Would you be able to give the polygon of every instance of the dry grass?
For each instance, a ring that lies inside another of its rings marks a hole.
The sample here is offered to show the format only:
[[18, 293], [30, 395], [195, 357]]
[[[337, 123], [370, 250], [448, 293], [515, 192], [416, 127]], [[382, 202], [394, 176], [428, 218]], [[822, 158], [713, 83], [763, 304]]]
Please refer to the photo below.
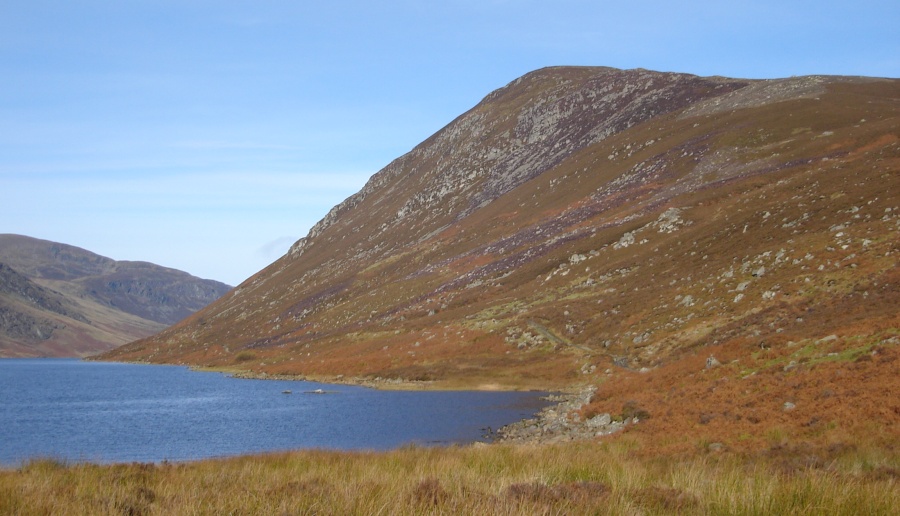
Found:
[[[899, 275], [895, 272], [900, 230], [900, 147], [897, 143], [899, 81], [832, 84], [817, 101], [797, 99], [698, 117], [659, 117], [573, 151], [558, 163], [541, 163], [550, 153], [534, 155], [535, 166], [549, 169], [464, 217], [463, 210], [494, 170], [465, 189], [455, 183], [442, 185], [453, 191], [418, 216], [396, 220], [397, 212], [409, 198], [430, 193], [449, 175], [434, 161], [470, 163], [475, 154], [506, 153], [505, 124], [516, 125], [514, 109], [550, 84], [540, 80], [499, 102], [483, 104], [481, 116], [498, 124], [487, 140], [461, 138], [445, 148], [430, 139], [419, 153], [400, 159], [385, 182], [339, 216], [299, 257], [282, 259], [203, 312], [145, 341], [122, 346], [105, 358], [237, 368], [257, 373], [305, 376], [322, 380], [353, 377], [416, 381], [470, 388], [489, 382], [509, 388], [555, 388], [601, 380], [613, 363], [637, 370], [673, 362], [685, 353], [742, 339], [759, 348], [833, 334], [843, 337], [873, 335], [872, 326], [895, 325]], [[681, 222], [665, 228], [657, 223], [670, 208], [679, 209]], [[606, 117], [572, 120], [585, 129]], [[636, 239], [626, 247], [618, 245], [627, 233]]]
[[827, 462], [800, 468], [784, 468], [785, 457], [777, 454], [742, 455], [727, 453], [647, 458], [640, 450], [645, 446], [634, 437], [624, 436], [606, 443], [585, 442], [543, 446], [503, 445], [438, 448], [408, 447], [382, 453], [308, 451], [177, 464], [135, 464], [125, 465], [63, 464], [46, 460], [34, 461], [14, 471], [0, 471], [0, 514], [607, 514], [725, 513], [730, 514], [891, 514], [900, 503], [897, 479], [900, 469], [897, 452], [863, 448], [830, 450]]
[[[628, 429], [630, 433], [651, 443], [649, 454], [690, 453], [700, 443], [719, 443], [735, 451], [748, 452], [799, 444], [820, 448], [853, 445], [863, 440], [879, 447], [891, 447], [900, 441], [900, 407], [896, 394], [900, 389], [900, 350], [895, 328], [869, 339], [837, 339], [823, 343], [814, 338], [788, 345], [771, 342], [769, 348], [761, 351], [754, 342], [737, 341], [702, 349], [703, 353], [689, 356], [646, 373], [626, 372], [601, 385], [591, 403], [582, 408], [584, 418], [607, 412], [614, 417], [632, 416], [641, 411], [641, 423]], [[724, 365], [710, 369], [705, 368], [706, 356], [715, 355]]]

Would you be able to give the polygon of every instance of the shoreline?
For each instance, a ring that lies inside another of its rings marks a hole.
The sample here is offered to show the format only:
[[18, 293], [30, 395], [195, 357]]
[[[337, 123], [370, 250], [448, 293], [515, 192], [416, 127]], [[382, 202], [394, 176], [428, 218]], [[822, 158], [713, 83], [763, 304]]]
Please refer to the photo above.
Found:
[[513, 444], [550, 444], [573, 441], [589, 440], [619, 432], [627, 426], [639, 422], [634, 418], [614, 420], [609, 414], [601, 414], [586, 420], [582, 419], [578, 411], [589, 402], [598, 387], [591, 385], [572, 386], [554, 389], [525, 388], [495, 383], [483, 383], [473, 386], [448, 385], [447, 381], [417, 381], [383, 378], [369, 378], [339, 375], [332, 377], [314, 377], [298, 375], [259, 373], [244, 369], [200, 366], [183, 364], [161, 364], [133, 361], [128, 363], [147, 365], [172, 365], [188, 367], [191, 371], [221, 373], [237, 379], [290, 381], [323, 384], [355, 386], [388, 391], [499, 391], [544, 393], [539, 398], [550, 403], [530, 417], [519, 420], [490, 431], [484, 436], [489, 442], [474, 441], [466, 445]]
[[477, 391], [490, 392], [495, 391], [560, 393], [574, 388], [570, 386], [556, 387], [516, 385], [481, 381], [469, 384], [462, 381], [448, 380], [409, 380], [377, 377], [373, 378], [366, 377], [338, 375], [334, 376], [313, 376], [294, 374], [271, 374], [240, 369], [198, 366], [182, 364], [157, 364], [161, 365], [186, 365], [189, 369], [199, 372], [219, 372], [240, 379], [294, 381], [302, 381], [314, 383], [359, 386], [380, 390], [397, 391], [424, 390], [449, 391]]
[[544, 392], [540, 399], [551, 402], [531, 417], [519, 420], [492, 431], [487, 436], [489, 443], [477, 441], [468, 444], [545, 444], [594, 439], [622, 431], [628, 426], [639, 422], [638, 418], [615, 418], [609, 414], [601, 414], [582, 420], [579, 410], [589, 403], [598, 387], [592, 385], [551, 390], [515, 388], [498, 384], [483, 384], [477, 387], [447, 387], [433, 381], [411, 381], [395, 379], [348, 377], [341, 375], [336, 377], [316, 379], [298, 375], [273, 375], [248, 371], [239, 371], [208, 368], [191, 368], [198, 371], [217, 371], [243, 379], [301, 381], [328, 384], [360, 386], [380, 390], [514, 391], [521, 392]]
[[[572, 387], [554, 390], [505, 388], [498, 384], [485, 384], [480, 388], [463, 387], [451, 388], [436, 386], [436, 382], [410, 381], [392, 379], [349, 377], [340, 376], [327, 379], [312, 379], [298, 375], [273, 375], [248, 371], [228, 372], [219, 370], [236, 378], [268, 380], [304, 381], [317, 383], [360, 386], [380, 390], [427, 390], [490, 391], [545, 392], [539, 399], [551, 402], [531, 417], [522, 419], [503, 426], [486, 434], [489, 442], [473, 441], [467, 445], [508, 444], [552, 444], [564, 442], [589, 440], [617, 433], [629, 425], [639, 423], [637, 418], [614, 419], [610, 414], [601, 414], [586, 420], [581, 418], [579, 410], [589, 403], [598, 387], [594, 386]], [[212, 369], [194, 368], [199, 371]]]
[[637, 418], [614, 418], [609, 414], [596, 415], [588, 419], [583, 419], [579, 410], [589, 403], [597, 388], [592, 385], [578, 389], [549, 395], [545, 399], [554, 402], [537, 413], [534, 417], [514, 422], [499, 429], [494, 443], [517, 444], [556, 444], [565, 442], [594, 440], [598, 438], [620, 432], [628, 426], [639, 423]]

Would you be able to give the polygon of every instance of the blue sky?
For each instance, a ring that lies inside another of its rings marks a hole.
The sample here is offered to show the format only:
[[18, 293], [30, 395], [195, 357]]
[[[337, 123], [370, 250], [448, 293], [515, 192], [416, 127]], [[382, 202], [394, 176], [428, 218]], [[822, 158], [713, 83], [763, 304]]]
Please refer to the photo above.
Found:
[[900, 5], [895, 0], [846, 2], [778, 1], [538, 1], [472, 0], [426, 1], [136, 0], [4, 0], [0, 5], [0, 233], [15, 233], [72, 244], [118, 260], [145, 260], [236, 285], [280, 256], [333, 206], [362, 187], [368, 177], [451, 121], [493, 90], [534, 69], [554, 65], [596, 65], [754, 78], [817, 74], [900, 77]]

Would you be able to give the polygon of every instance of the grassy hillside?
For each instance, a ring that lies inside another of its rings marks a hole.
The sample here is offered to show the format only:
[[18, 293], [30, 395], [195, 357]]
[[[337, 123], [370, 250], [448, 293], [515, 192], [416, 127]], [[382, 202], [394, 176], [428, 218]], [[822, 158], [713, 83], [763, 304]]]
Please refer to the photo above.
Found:
[[[361, 192], [336, 208], [285, 256], [197, 315], [153, 337], [116, 350], [111, 359], [179, 362], [323, 379], [385, 379], [444, 385], [561, 386], [602, 381], [608, 368], [617, 373], [657, 367], [695, 354], [706, 355], [708, 346], [744, 343], [746, 349], [836, 336], [841, 340], [890, 338], [896, 322], [896, 263], [900, 225], [898, 106], [900, 81], [817, 77], [749, 82], [641, 72], [562, 68], [536, 72], [503, 88], [379, 174]], [[652, 85], [639, 96], [631, 90], [645, 81]]]

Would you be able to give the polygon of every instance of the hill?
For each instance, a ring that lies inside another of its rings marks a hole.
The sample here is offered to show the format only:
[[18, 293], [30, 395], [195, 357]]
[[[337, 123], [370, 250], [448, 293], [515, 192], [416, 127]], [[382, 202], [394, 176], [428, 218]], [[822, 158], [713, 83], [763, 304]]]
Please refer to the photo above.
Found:
[[[535, 71], [488, 95], [482, 102], [373, 176], [362, 190], [334, 208], [281, 258], [203, 310], [155, 336], [119, 348], [105, 357], [240, 368], [267, 375], [297, 375], [326, 380], [447, 387], [536, 388], [601, 385], [584, 417], [607, 412], [620, 419], [667, 412], [684, 422], [672, 428], [729, 428], [735, 437], [755, 421], [781, 422], [790, 411], [790, 425], [813, 432], [837, 418], [831, 397], [858, 406], [846, 414], [855, 417], [875, 406], [886, 422], [900, 419], [900, 406], [885, 393], [897, 392], [900, 289], [897, 263], [900, 222], [900, 81], [893, 79], [815, 76], [768, 80], [745, 80], [637, 70], [561, 67]], [[730, 395], [755, 403], [752, 416], [736, 414]], [[697, 406], [698, 394], [722, 391], [708, 406]]]
[[0, 356], [11, 357], [50, 356], [58, 357], [91, 355], [158, 332], [212, 302], [230, 288], [218, 282], [196, 278], [186, 273], [144, 262], [115, 261], [76, 247], [18, 235], [0, 234]]

